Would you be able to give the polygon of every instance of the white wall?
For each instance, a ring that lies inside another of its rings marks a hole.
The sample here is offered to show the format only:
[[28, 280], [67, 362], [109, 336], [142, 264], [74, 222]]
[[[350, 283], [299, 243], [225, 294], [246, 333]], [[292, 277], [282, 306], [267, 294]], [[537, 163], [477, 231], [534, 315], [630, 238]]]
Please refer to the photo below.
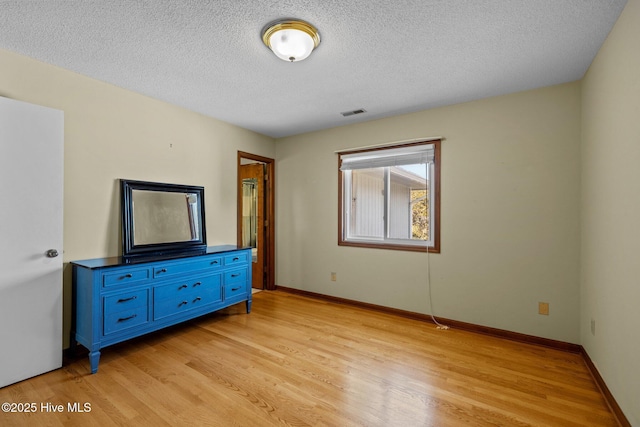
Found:
[[[442, 145], [442, 253], [430, 255], [434, 314], [457, 320], [574, 343], [578, 343], [579, 243], [579, 199], [580, 83], [572, 83], [281, 139], [276, 141], [277, 161], [277, 284], [283, 286], [422, 313], [429, 313], [427, 301], [427, 255], [422, 253], [338, 246], [337, 169], [337, 150], [421, 137], [442, 136], [446, 138]], [[550, 316], [537, 315], [539, 301], [550, 303]], [[337, 282], [330, 282], [330, 272], [337, 272]]]
[[[582, 264], [581, 275], [581, 342], [632, 425], [640, 427], [640, 287], [640, 51], [637, 44], [640, 39], [640, 0], [630, 0], [583, 80], [582, 123]], [[595, 320], [595, 336], [591, 331], [591, 319]]]

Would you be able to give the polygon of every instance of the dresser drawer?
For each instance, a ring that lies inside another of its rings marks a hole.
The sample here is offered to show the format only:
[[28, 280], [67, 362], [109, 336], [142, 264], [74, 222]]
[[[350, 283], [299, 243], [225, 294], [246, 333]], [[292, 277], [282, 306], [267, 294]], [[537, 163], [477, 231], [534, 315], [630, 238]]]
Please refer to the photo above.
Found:
[[231, 254], [233, 255], [228, 255], [224, 257], [224, 265], [227, 266], [237, 265], [241, 264], [245, 264], [249, 262], [249, 256], [250, 252], [240, 252], [242, 253]]
[[153, 278], [169, 277], [169, 276], [202, 271], [211, 271], [223, 266], [223, 261], [222, 257], [207, 257], [209, 258], [189, 262], [177, 263], [170, 263], [158, 265], [153, 268]]
[[116, 313], [114, 313], [104, 317], [104, 336], [117, 332], [143, 324], [148, 322], [148, 305], [133, 308]]
[[110, 286], [133, 283], [139, 282], [149, 279], [149, 269], [145, 268], [139, 268], [135, 269], [133, 268], [131, 269], [125, 269], [119, 270], [115, 272], [108, 272], [102, 274], [102, 282], [103, 286]]
[[171, 298], [174, 299], [179, 299], [184, 296], [196, 293], [209, 293], [217, 289], [219, 293], [221, 280], [220, 275], [211, 275], [202, 277], [194, 278], [187, 280], [173, 282], [169, 284], [155, 287], [154, 292], [154, 301], [157, 301]]
[[247, 278], [247, 267], [242, 269], [237, 269], [225, 272], [224, 275], [224, 281], [225, 285], [234, 283], [239, 282], [246, 282]]
[[231, 283], [225, 283], [224, 287], [225, 291], [225, 301], [236, 299], [236, 298], [245, 299], [247, 295], [247, 291], [248, 287], [246, 280], [244, 281], [238, 281]]
[[127, 310], [131, 310], [143, 306], [148, 306], [148, 289], [144, 289], [132, 292], [125, 292], [104, 298], [104, 315], [107, 316], [111, 314], [118, 313]]
[[154, 321], [159, 319], [206, 305], [222, 301], [221, 282], [221, 275], [214, 275], [198, 279], [195, 279], [188, 283], [182, 282], [178, 282], [157, 287], [154, 292]]

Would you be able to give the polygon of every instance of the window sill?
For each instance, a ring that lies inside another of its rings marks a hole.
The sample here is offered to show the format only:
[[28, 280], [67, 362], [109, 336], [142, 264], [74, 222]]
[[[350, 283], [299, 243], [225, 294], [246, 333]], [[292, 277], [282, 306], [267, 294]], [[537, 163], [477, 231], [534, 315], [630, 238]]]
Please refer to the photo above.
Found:
[[377, 249], [398, 250], [415, 252], [419, 252], [440, 253], [439, 247], [419, 245], [398, 244], [356, 241], [348, 240], [350, 241], [339, 240], [338, 243], [339, 246], [347, 246], [365, 248]]

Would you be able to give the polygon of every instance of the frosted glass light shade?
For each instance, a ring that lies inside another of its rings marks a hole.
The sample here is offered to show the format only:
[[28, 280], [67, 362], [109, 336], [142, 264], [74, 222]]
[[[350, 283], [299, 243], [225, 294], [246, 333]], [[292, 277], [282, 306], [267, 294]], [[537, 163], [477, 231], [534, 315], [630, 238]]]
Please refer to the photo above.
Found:
[[300, 30], [288, 29], [275, 32], [269, 39], [269, 44], [272, 50], [277, 57], [284, 60], [293, 62], [302, 60], [308, 57], [312, 51], [314, 47], [313, 39], [306, 33]]
[[268, 25], [263, 32], [263, 41], [272, 51], [279, 58], [286, 61], [295, 62], [303, 60], [309, 56], [314, 49], [320, 42], [320, 37], [315, 27], [303, 21], [289, 20], [284, 21], [277, 21]]

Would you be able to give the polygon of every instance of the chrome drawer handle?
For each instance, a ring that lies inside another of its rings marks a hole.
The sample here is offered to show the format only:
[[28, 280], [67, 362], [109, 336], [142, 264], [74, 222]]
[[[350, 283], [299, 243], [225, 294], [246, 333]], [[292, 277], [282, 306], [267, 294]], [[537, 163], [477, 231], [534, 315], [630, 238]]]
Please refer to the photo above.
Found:
[[132, 296], [132, 297], [120, 299], [116, 302], [118, 303], [121, 303], [137, 299], [137, 296]]
[[234, 257], [233, 259], [234, 263], [235, 261], [239, 261], [240, 258], [238, 257]]
[[133, 318], [137, 317], [137, 314], [134, 314], [128, 317], [123, 318], [119, 318], [117, 322], [122, 322], [133, 319]]
[[121, 277], [121, 279], [126, 279], [131, 278], [133, 277], [131, 273], [127, 273], [127, 274]]
[[219, 261], [217, 260], [215, 260], [211, 262], [211, 265], [215, 265], [219, 264]]
[[167, 271], [167, 269], [165, 268], [160, 269], [158, 272], [161, 273], [166, 273]]
[[231, 274], [232, 279], [233, 278], [238, 277], [241, 275], [238, 273], [234, 274]]
[[178, 289], [178, 290], [189, 287], [185, 284], [181, 285]]
[[194, 303], [201, 300], [201, 297], [197, 297], [193, 300], [193, 304]]
[[195, 282], [197, 283], [193, 284], [193, 287], [196, 287], [201, 285], [201, 282]]
[[178, 303], [178, 307], [180, 307], [184, 305], [188, 304], [188, 301], [182, 301], [179, 305]]
[[237, 288], [232, 288], [231, 291], [234, 292], [242, 288], [240, 287], [235, 287]]

